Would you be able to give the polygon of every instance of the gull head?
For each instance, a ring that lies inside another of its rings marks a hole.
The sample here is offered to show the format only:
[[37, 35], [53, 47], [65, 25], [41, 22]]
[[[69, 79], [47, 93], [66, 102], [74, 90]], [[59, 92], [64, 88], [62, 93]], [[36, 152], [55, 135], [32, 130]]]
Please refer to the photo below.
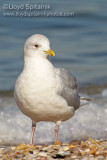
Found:
[[26, 40], [24, 47], [24, 56], [30, 56], [28, 57], [35, 56], [40, 56], [47, 57], [48, 55], [55, 56], [54, 50], [53, 52], [50, 48], [50, 43], [48, 39], [48, 38], [43, 35], [39, 34], [35, 34], [33, 35]]

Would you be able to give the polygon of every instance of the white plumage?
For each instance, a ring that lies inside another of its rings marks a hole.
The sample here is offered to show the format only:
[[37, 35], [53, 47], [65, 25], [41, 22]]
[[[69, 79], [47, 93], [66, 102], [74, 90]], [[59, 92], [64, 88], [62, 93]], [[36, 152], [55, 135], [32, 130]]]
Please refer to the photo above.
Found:
[[[33, 138], [36, 125], [37, 122], [42, 121], [51, 121], [55, 123], [56, 123], [55, 132], [55, 140], [57, 140], [58, 133], [58, 129], [61, 122], [67, 120], [73, 116], [75, 112], [75, 110], [79, 108], [81, 104], [77, 89], [77, 83], [75, 77], [70, 73], [66, 70], [62, 68], [55, 68], [48, 58], [48, 55], [54, 56], [54, 52], [50, 49], [50, 44], [48, 38], [44, 36], [39, 34], [36, 34], [27, 39], [25, 43], [24, 50], [24, 68], [22, 72], [18, 78], [16, 82], [14, 96], [15, 94], [15, 99], [18, 106], [21, 111], [32, 119], [32, 135], [31, 142], [29, 143], [33, 144]], [[84, 100], [86, 105], [87, 101], [85, 98], [82, 98], [82, 105]]]

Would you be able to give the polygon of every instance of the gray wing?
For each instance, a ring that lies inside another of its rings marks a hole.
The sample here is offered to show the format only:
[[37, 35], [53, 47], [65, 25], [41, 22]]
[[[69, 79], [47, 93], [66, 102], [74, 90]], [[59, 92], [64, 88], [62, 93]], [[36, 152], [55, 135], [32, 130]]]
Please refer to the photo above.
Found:
[[67, 102], [69, 106], [72, 106], [76, 109], [78, 109], [80, 105], [80, 96], [78, 95], [77, 84], [76, 78], [69, 72], [63, 68], [56, 68], [57, 77], [58, 75], [59, 77], [59, 78], [61, 85], [60, 89], [58, 90], [58, 94], [64, 98]]

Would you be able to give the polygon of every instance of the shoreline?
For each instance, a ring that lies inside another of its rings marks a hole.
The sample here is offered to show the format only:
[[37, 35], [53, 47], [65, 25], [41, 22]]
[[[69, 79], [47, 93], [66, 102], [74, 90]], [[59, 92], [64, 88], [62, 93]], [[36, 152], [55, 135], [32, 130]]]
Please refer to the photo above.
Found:
[[67, 143], [62, 143], [59, 141], [54, 142], [54, 144], [49, 145], [43, 144], [45, 145], [34, 145], [26, 144], [22, 143], [16, 146], [0, 146], [0, 160], [2, 159], [5, 160], [13, 160], [11, 159], [18, 160], [16, 159], [20, 160], [22, 159], [31, 160], [37, 159], [38, 160], [52, 160], [56, 159], [56, 160], [60, 159], [65, 160], [74, 160], [72, 159], [81, 160], [79, 159], [86, 160], [93, 160], [102, 159], [106, 160], [107, 158], [107, 139], [96, 140], [91, 138], [89, 138], [89, 139], [85, 141], [73, 140], [71, 142]]
[[[102, 91], [106, 88], [107, 88], [107, 82], [103, 81], [105, 82], [95, 83], [88, 83], [84, 84], [86, 83], [82, 84], [83, 83], [78, 84], [78, 89], [80, 93], [82, 93], [90, 95], [97, 94], [101, 94]], [[3, 97], [14, 97], [14, 88], [13, 88], [9, 90], [0, 90], [0, 96]]]

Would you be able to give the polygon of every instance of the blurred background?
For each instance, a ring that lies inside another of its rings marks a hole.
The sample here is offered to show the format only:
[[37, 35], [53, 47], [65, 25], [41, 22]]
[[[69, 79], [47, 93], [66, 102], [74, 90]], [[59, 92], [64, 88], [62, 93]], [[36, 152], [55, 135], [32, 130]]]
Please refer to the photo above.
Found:
[[[71, 72], [76, 76], [78, 82], [79, 90], [80, 94], [92, 98], [92, 102], [86, 106], [77, 111], [74, 117], [61, 125], [60, 129], [59, 138], [62, 141], [68, 141], [72, 139], [86, 139], [89, 137], [101, 139], [102, 138], [107, 138], [107, 76], [107, 0], [92, 0], [88, 1], [84, 0], [79, 1], [79, 0], [56, 1], [48, 0], [42, 1], [44, 0], [30, 0], [30, 2], [27, 0], [1, 0], [0, 3], [0, 145], [8, 145], [17, 144], [23, 141], [24, 142], [29, 143], [31, 132], [31, 120], [20, 112], [17, 107], [14, 100], [13, 95], [14, 88], [15, 82], [18, 76], [21, 72], [23, 68], [23, 50], [24, 44], [26, 39], [33, 34], [38, 33], [43, 34], [48, 37], [51, 43], [51, 49], [55, 51], [56, 56], [51, 58], [53, 64], [57, 67], [63, 67], [67, 69]], [[41, 122], [38, 123], [35, 138], [35, 143], [49, 143], [54, 141], [54, 129], [53, 131], [54, 123], [49, 123]], [[52, 9], [42, 10], [15, 10], [16, 6], [26, 5], [27, 4], [34, 6], [35, 4], [50, 5]], [[34, 12], [52, 14], [49, 16], [30, 16]], [[19, 15], [25, 13], [29, 16], [15, 16], [17, 11]], [[65, 16], [58, 16], [59, 13], [68, 14]]]

